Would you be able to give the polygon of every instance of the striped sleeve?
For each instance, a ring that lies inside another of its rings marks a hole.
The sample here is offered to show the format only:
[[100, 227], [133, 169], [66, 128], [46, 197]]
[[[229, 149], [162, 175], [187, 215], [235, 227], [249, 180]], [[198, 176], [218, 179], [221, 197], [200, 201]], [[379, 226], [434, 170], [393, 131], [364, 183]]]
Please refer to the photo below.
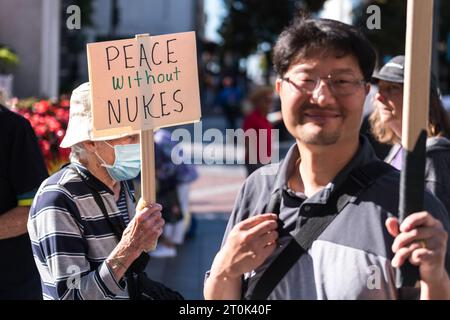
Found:
[[111, 271], [104, 261], [96, 264], [88, 260], [89, 251], [87, 241], [83, 236], [83, 226], [78, 208], [68, 192], [61, 185], [44, 186], [35, 198], [31, 208], [28, 226], [34, 256], [43, 284], [44, 299], [65, 299], [70, 300], [87, 299], [91, 300], [116, 299], [127, 296], [123, 283], [118, 283], [114, 278]]

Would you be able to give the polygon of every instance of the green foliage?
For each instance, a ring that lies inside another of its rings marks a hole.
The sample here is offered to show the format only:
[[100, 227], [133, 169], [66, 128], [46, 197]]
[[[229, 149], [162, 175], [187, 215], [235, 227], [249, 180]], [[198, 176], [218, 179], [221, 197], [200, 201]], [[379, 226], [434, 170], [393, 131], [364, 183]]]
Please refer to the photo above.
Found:
[[255, 52], [259, 45], [265, 44], [268, 52], [271, 49], [277, 37], [282, 30], [291, 20], [295, 16], [302, 12], [318, 12], [323, 6], [325, 0], [311, 0], [307, 1], [283, 0], [272, 1], [250, 0], [224, 0], [228, 13], [223, 22], [219, 32], [224, 41], [222, 49], [230, 51], [241, 57], [246, 57]]
[[11, 72], [14, 68], [18, 66], [19, 62], [19, 59], [16, 53], [15, 53], [9, 48], [5, 46], [0, 45], [0, 74], [7, 74]]
[[[406, 20], [407, 0], [364, 0], [354, 10], [354, 24], [362, 29], [362, 30], [368, 37], [370, 41], [374, 44], [378, 51], [380, 59], [387, 55], [393, 56], [400, 54], [404, 54], [405, 49], [406, 27]], [[446, 0], [440, 0], [439, 17], [439, 30], [440, 42], [444, 43], [448, 33], [450, 32], [450, 1]], [[368, 30], [366, 26], [366, 21], [368, 17], [366, 10], [369, 5], [376, 5], [380, 7], [381, 15], [381, 29]]]

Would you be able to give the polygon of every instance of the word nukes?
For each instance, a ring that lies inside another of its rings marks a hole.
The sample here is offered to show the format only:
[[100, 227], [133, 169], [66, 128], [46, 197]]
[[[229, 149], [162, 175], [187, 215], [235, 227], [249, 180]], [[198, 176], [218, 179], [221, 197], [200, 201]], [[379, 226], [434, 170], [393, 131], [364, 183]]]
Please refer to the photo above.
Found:
[[182, 113], [184, 108], [181, 97], [181, 90], [177, 89], [176, 91], [170, 92], [163, 91], [149, 95], [143, 95], [131, 97], [107, 99], [108, 120], [110, 125], [119, 125], [123, 122], [137, 123], [141, 119], [155, 119], [167, 117], [174, 113]]

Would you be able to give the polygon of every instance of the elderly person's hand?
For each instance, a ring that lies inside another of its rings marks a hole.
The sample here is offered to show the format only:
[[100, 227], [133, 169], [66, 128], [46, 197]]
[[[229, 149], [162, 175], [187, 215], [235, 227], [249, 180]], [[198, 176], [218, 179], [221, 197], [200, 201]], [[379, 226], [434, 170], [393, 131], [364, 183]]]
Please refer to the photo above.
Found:
[[156, 242], [163, 231], [164, 221], [161, 215], [162, 206], [158, 203], [146, 205], [141, 199], [137, 205], [135, 217], [132, 219], [123, 233], [122, 238], [118, 244], [111, 253], [107, 259], [106, 262], [114, 274], [116, 279], [121, 279], [134, 260], [138, 258], [143, 251], [153, 250], [156, 246]]
[[135, 216], [124, 231], [121, 242], [128, 246], [139, 256], [144, 251], [154, 250], [158, 239], [163, 231], [164, 221], [161, 214], [162, 206], [158, 203], [147, 205], [141, 198], [138, 203], [136, 210], [137, 211]]
[[409, 215], [400, 226], [396, 218], [388, 218], [386, 221], [386, 226], [389, 233], [395, 238], [392, 248], [395, 255], [392, 261], [392, 267], [400, 267], [408, 259], [411, 264], [419, 267], [421, 282], [421, 299], [450, 299], [450, 281], [445, 267], [445, 263], [447, 243], [448, 236], [441, 222], [433, 217], [430, 213], [424, 211]]

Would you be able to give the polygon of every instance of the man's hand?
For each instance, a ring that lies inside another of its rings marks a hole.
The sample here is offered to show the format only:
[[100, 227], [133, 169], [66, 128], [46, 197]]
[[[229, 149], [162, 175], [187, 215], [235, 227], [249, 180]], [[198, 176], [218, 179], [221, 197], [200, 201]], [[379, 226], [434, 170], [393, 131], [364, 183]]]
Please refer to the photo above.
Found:
[[419, 267], [421, 280], [421, 288], [429, 292], [424, 297], [424, 292], [421, 292], [421, 298], [428, 298], [434, 297], [445, 298], [449, 298], [450, 290], [450, 281], [445, 266], [446, 251], [448, 235], [441, 222], [433, 217], [430, 213], [424, 211], [409, 215], [400, 226], [396, 218], [387, 218], [386, 225], [388, 231], [395, 239], [392, 248], [395, 255], [391, 263], [393, 267], [400, 267], [408, 259], [411, 264]]
[[246, 272], [253, 270], [262, 264], [274, 251], [276, 247], [276, 241], [278, 237], [277, 226], [277, 215], [269, 213], [255, 216], [247, 219], [235, 225], [229, 234], [225, 244], [216, 257], [212, 266], [211, 273], [218, 274], [228, 278], [238, 278]]
[[249, 218], [235, 225], [230, 232], [224, 245], [215, 258], [212, 265], [210, 275], [205, 283], [204, 292], [205, 299], [226, 299], [230, 300], [239, 299], [241, 294], [241, 276], [246, 272], [253, 270], [262, 264], [274, 251], [276, 247], [276, 241], [278, 237], [277, 226], [277, 215], [270, 213], [266, 213]]

